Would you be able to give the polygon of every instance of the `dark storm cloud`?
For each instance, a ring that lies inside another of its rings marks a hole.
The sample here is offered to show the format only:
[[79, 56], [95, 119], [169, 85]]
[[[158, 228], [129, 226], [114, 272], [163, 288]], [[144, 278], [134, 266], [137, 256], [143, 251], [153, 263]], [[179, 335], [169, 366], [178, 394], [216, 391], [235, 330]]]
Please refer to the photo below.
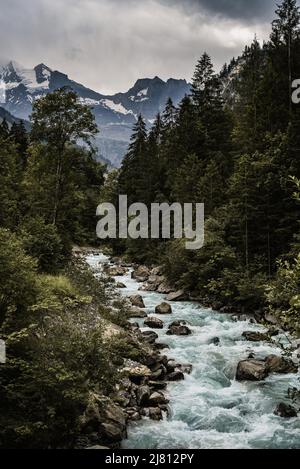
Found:
[[71, 78], [104, 93], [111, 93], [128, 89], [138, 77], [161, 76], [164, 80], [170, 77], [190, 79], [197, 59], [205, 50], [212, 56], [216, 69], [220, 69], [224, 62], [239, 54], [246, 44], [252, 41], [255, 33], [260, 40], [267, 38], [274, 9], [272, 0], [126, 0], [25, 0], [0, 0], [0, 63], [8, 59], [13, 59], [30, 68], [43, 61], [52, 68], [68, 73]]
[[206, 11], [212, 14], [228, 18], [253, 21], [258, 19], [263, 20], [270, 18], [276, 7], [276, 0], [161, 0], [161, 2], [170, 5], [176, 5], [191, 13], [198, 11]]

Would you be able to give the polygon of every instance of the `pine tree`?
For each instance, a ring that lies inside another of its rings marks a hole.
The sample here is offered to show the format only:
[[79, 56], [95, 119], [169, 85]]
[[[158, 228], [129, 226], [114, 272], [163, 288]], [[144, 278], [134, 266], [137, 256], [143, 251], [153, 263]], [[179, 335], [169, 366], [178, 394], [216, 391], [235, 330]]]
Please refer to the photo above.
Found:
[[146, 124], [142, 116], [139, 114], [137, 122], [134, 127], [130, 145], [127, 153], [125, 156], [121, 166], [119, 181], [119, 190], [120, 194], [128, 196], [129, 203], [140, 201], [139, 197], [143, 191], [143, 183], [142, 176], [144, 171], [143, 166], [145, 159], [147, 136]]
[[29, 140], [28, 135], [26, 131], [25, 126], [23, 121], [19, 121], [21, 122], [14, 122], [11, 127], [10, 132], [10, 136], [13, 140], [17, 146], [18, 152], [20, 156], [22, 169], [24, 170], [26, 169], [27, 161], [27, 152], [29, 144]]
[[0, 126], [0, 137], [4, 138], [8, 138], [9, 136], [9, 127], [6, 118], [4, 118]]

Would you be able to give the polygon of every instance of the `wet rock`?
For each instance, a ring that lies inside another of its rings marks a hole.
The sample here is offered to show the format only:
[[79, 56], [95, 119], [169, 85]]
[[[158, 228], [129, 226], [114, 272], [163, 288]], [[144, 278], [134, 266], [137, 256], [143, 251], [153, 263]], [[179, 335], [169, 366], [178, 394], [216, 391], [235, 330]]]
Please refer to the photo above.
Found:
[[283, 403], [279, 403], [274, 412], [274, 414], [280, 417], [285, 418], [292, 418], [297, 417], [297, 410], [293, 407], [290, 405]]
[[184, 375], [182, 371], [178, 371], [178, 370], [167, 375], [167, 380], [170, 381], [179, 381], [184, 380]]
[[153, 420], [158, 421], [162, 420], [163, 418], [162, 410], [158, 407], [153, 407], [155, 408], [146, 408], [142, 409], [141, 413], [146, 417], [147, 417]]
[[116, 287], [120, 289], [125, 289], [126, 287], [126, 285], [125, 284], [121, 282], [117, 282]]
[[288, 359], [275, 355], [269, 355], [265, 360], [266, 365], [269, 372], [280, 373], [284, 374], [293, 373], [297, 373], [298, 369], [298, 367], [294, 364], [292, 360]]
[[148, 403], [150, 407], [156, 407], [160, 405], [168, 404], [169, 402], [169, 401], [163, 394], [158, 392], [154, 392], [150, 397]]
[[183, 301], [187, 299], [187, 296], [184, 290], [178, 290], [180, 291], [172, 292], [167, 296], [166, 300], [169, 301]]
[[158, 266], [159, 267], [155, 267], [151, 270], [150, 275], [161, 276], [162, 274], [162, 267]]
[[211, 345], [212, 344], [216, 346], [219, 346], [220, 344], [220, 339], [218, 337], [214, 337], [211, 341]]
[[178, 325], [174, 325], [174, 322], [171, 326], [170, 324], [168, 331], [165, 333], [168, 335], [187, 336], [191, 335], [192, 333], [192, 332], [187, 326], [182, 324]]
[[149, 380], [148, 384], [150, 388], [154, 389], [155, 390], [162, 390], [166, 389], [167, 385], [167, 383], [163, 381], [155, 381]]
[[130, 393], [126, 391], [119, 391], [117, 396], [114, 397], [114, 401], [119, 404], [122, 408], [128, 407], [130, 405], [131, 397]]
[[138, 289], [141, 291], [155, 292], [157, 290], [157, 286], [154, 284], [150, 284], [146, 283], [141, 287]]
[[145, 307], [144, 301], [141, 295], [133, 295], [129, 297], [129, 299], [131, 303], [134, 307], [142, 308], [146, 308]]
[[169, 295], [172, 291], [173, 293], [173, 288], [165, 281], [164, 281], [158, 286], [157, 291], [159, 293]]
[[265, 379], [268, 375], [268, 369], [265, 361], [252, 359], [247, 359], [249, 360], [244, 360], [239, 362], [237, 369], [236, 376], [237, 381], [260, 381]]
[[166, 280], [165, 279], [163, 276], [155, 275], [151, 274], [148, 279], [147, 283], [152, 284], [153, 284], [158, 288], [161, 283], [162, 285], [162, 282]]
[[146, 342], [150, 344], [154, 344], [157, 339], [158, 339], [158, 335], [153, 331], [144, 331], [142, 334], [143, 337]]
[[151, 394], [151, 390], [149, 386], [142, 386], [138, 388], [137, 393], [137, 402], [139, 406], [143, 406], [147, 404], [149, 400]]
[[169, 360], [166, 366], [168, 374], [169, 373], [174, 372], [177, 366], [178, 368], [179, 364], [174, 360]]
[[118, 276], [122, 276], [126, 274], [127, 273], [127, 269], [125, 267], [117, 266], [113, 266], [115, 267], [110, 267], [107, 271], [108, 275], [112, 276], [113, 277]]
[[146, 326], [155, 329], [163, 329], [164, 325], [163, 321], [155, 317], [149, 317], [145, 320], [144, 325]]
[[171, 305], [165, 302], [164, 302], [157, 306], [156, 305], [155, 312], [157, 314], [162, 314], [160, 315], [170, 314], [172, 313], [172, 309]]
[[145, 266], [139, 266], [132, 272], [131, 277], [139, 282], [143, 282], [147, 281], [150, 275], [150, 270]]
[[179, 371], [181, 371], [185, 374], [191, 374], [193, 369], [193, 365], [189, 364], [182, 364], [177, 367], [181, 370]]
[[130, 307], [128, 311], [128, 318], [145, 318], [147, 317], [147, 313], [143, 310], [137, 307]]
[[159, 350], [169, 349], [170, 348], [168, 344], [160, 343], [156, 343], [155, 346], [156, 349]]
[[245, 331], [247, 332], [243, 332], [242, 336], [248, 341], [256, 342], [265, 341], [270, 341], [270, 337], [266, 334], [260, 332], [252, 331]]

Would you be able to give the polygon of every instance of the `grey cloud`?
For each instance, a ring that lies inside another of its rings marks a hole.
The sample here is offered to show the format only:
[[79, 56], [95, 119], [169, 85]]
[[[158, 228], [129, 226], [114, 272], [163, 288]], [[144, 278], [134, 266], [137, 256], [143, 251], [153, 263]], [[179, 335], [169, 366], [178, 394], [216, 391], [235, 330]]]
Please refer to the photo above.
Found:
[[137, 78], [160, 76], [164, 79], [171, 77], [191, 79], [196, 61], [205, 49], [211, 54], [217, 69], [233, 56], [239, 54], [246, 44], [250, 42], [256, 33], [261, 40], [268, 36], [273, 8], [268, 9], [273, 0], [254, 0], [250, 1], [228, 0], [96, 0], [26, 0], [0, 0], [0, 64], [5, 53], [5, 58], [16, 60], [29, 68], [42, 61], [52, 68], [68, 74], [71, 78], [92, 88], [107, 94], [128, 89]]
[[269, 19], [276, 8], [276, 0], [198, 0], [159, 0], [163, 3], [170, 5], [176, 5], [191, 13], [198, 11], [206, 11], [212, 14], [228, 18], [246, 20], [254, 20], [258, 19], [262, 20]]

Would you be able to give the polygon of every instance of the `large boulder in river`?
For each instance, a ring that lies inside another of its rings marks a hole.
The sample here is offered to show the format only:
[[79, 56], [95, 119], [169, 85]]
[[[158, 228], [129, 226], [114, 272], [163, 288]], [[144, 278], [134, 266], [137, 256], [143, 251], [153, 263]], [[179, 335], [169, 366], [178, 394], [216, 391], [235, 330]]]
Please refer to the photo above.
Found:
[[158, 335], [153, 331], [144, 331], [142, 334], [142, 336], [147, 343], [151, 345], [153, 345], [158, 338]]
[[169, 402], [169, 400], [163, 395], [165, 394], [155, 391], [157, 392], [152, 393], [149, 399], [148, 403], [150, 407], [155, 407], [161, 405], [168, 404]]
[[131, 277], [139, 282], [144, 282], [149, 278], [150, 274], [150, 269], [145, 266], [141, 266], [143, 265], [139, 266], [132, 272]]
[[107, 272], [108, 274], [109, 275], [113, 277], [118, 276], [123, 276], [127, 273], [127, 269], [123, 267], [119, 266], [116, 266], [109, 268]]
[[176, 292], [171, 292], [166, 298], [167, 301], [183, 301], [187, 299], [187, 296], [184, 290], [180, 290]]
[[184, 374], [182, 371], [177, 370], [167, 375], [167, 380], [170, 381], [174, 382], [176, 381], [180, 381], [185, 379]]
[[172, 309], [171, 305], [165, 302], [164, 302], [157, 306], [156, 305], [155, 312], [157, 314], [170, 314], [172, 313]]
[[188, 336], [192, 334], [192, 332], [185, 324], [185, 322], [176, 321], [170, 325], [168, 330], [166, 334], [169, 335]]
[[284, 403], [280, 403], [276, 408], [274, 412], [274, 414], [280, 417], [285, 418], [292, 418], [297, 417], [297, 410], [293, 407], [290, 405]]
[[143, 297], [140, 295], [133, 295], [129, 297], [129, 299], [132, 305], [139, 308], [145, 308], [145, 303], [144, 305]]
[[254, 331], [246, 331], [241, 335], [248, 341], [256, 342], [265, 341], [270, 341], [270, 337], [266, 334], [260, 332]]
[[134, 318], [138, 319], [141, 318], [145, 318], [147, 317], [147, 313], [143, 310], [139, 308], [135, 307], [131, 307], [128, 311], [128, 318]]
[[265, 379], [268, 375], [268, 369], [265, 361], [252, 359], [247, 360], [239, 361], [237, 369], [236, 376], [237, 381], [260, 381]]
[[280, 373], [284, 374], [293, 373], [297, 373], [298, 369], [298, 367], [294, 364], [292, 360], [275, 355], [269, 355], [265, 360], [266, 365], [269, 372]]
[[146, 405], [149, 400], [151, 394], [151, 390], [149, 386], [139, 386], [137, 390], [137, 402], [139, 406], [143, 406]]
[[144, 325], [146, 326], [153, 329], [163, 329], [164, 323], [159, 319], [155, 317], [149, 317], [145, 320]]

